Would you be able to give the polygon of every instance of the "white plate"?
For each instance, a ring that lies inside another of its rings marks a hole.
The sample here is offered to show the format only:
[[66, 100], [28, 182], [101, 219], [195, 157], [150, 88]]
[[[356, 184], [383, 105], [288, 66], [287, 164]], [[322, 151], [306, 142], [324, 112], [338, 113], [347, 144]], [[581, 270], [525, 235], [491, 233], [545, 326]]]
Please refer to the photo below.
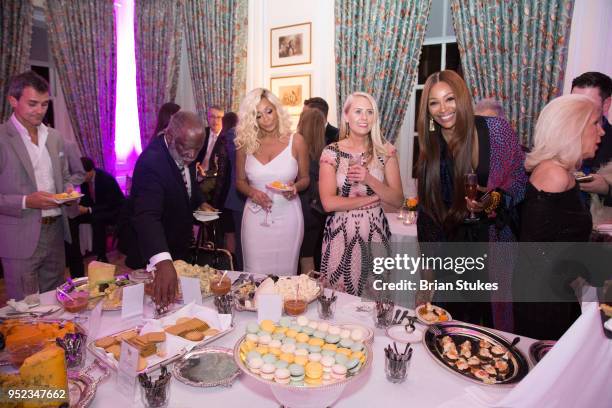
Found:
[[72, 196], [69, 198], [54, 198], [53, 201], [58, 204], [61, 204], [77, 200], [84, 196], [84, 194], [80, 194], [77, 196]]
[[282, 193], [283, 192], [288, 192], [293, 191], [293, 188], [291, 187], [281, 188], [275, 187], [270, 184], [267, 184], [266, 187], [267, 188], [273, 191]]
[[193, 214], [196, 219], [197, 220], [201, 222], [207, 222], [215, 220], [219, 218], [219, 215], [215, 213], [213, 214], [205, 214], [202, 212], [197, 212], [197, 211], [193, 213]]
[[422, 341], [423, 336], [424, 332], [417, 327], [413, 332], [408, 333], [405, 329], [405, 325], [394, 325], [387, 328], [386, 331], [387, 336], [395, 341], [403, 343], [417, 343]]
[[350, 330], [357, 329], [361, 330], [364, 334], [364, 343], [366, 343], [371, 344], [373, 340], [374, 336], [374, 332], [372, 328], [368, 327], [358, 324], [348, 323], [350, 324], [340, 324], [340, 328]]
[[342, 312], [354, 318], [359, 319], [371, 319], [368, 321], [372, 321], [375, 306], [375, 302], [365, 301], [356, 301], [349, 303], [342, 306], [340, 308]]
[[[421, 310], [427, 306], [424, 304], [422, 304], [415, 309], [416, 316], [419, 322], [424, 323], [422, 324], [429, 325], [439, 323], [443, 323], [439, 321], [430, 321], [426, 320], [421, 316], [420, 311]], [[434, 309], [437, 309], [445, 312], [448, 317], [449, 318], [445, 321], [451, 321], [452, 317], [449, 312], [442, 308], [434, 305], [432, 305]]]

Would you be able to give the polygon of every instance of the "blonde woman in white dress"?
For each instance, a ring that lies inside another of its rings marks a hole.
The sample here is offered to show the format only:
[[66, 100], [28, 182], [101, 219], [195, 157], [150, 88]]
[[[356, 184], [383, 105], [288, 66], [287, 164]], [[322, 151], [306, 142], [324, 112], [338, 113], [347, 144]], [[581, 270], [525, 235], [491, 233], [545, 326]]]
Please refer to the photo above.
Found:
[[[303, 218], [300, 201], [296, 194], [309, 186], [308, 166], [309, 166], [307, 147], [302, 136], [298, 133], [291, 134], [289, 116], [276, 96], [266, 89], [258, 88], [247, 94], [240, 106], [238, 127], [235, 141], [237, 150], [236, 163], [236, 188], [243, 194], [248, 197], [242, 221], [242, 242], [245, 272], [284, 275], [296, 275], [300, 248], [303, 236]], [[266, 187], [275, 181], [279, 181], [290, 187], [290, 191], [280, 193]]]

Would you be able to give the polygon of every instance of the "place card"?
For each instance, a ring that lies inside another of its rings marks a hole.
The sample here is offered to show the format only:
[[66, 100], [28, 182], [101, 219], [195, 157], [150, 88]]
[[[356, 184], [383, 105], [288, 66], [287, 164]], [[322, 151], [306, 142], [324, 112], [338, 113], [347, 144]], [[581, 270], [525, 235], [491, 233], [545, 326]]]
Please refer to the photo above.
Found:
[[121, 314], [121, 320], [130, 319], [139, 317], [143, 315], [144, 305], [144, 284], [140, 283], [141, 284], [132, 285], [123, 287], [122, 305]]
[[97, 303], [94, 309], [93, 309], [89, 318], [88, 331], [88, 337], [94, 339], [98, 338], [98, 333], [100, 329], [102, 317], [102, 310], [103, 302], [101, 301]]
[[118, 369], [117, 372], [117, 387], [120, 393], [128, 399], [132, 402], [135, 396], [136, 384], [136, 376], [139, 358], [139, 352], [137, 348], [122, 340]]
[[258, 295], [257, 302], [258, 319], [258, 323], [261, 323], [262, 320], [270, 320], [274, 322], [279, 321], [282, 315], [283, 303], [283, 299], [282, 295], [276, 294], [262, 294]]
[[184, 277], [180, 277], [180, 283], [182, 292], [183, 302], [184, 304], [188, 304], [192, 302], [201, 306], [202, 302], [202, 295], [200, 287], [200, 278]]

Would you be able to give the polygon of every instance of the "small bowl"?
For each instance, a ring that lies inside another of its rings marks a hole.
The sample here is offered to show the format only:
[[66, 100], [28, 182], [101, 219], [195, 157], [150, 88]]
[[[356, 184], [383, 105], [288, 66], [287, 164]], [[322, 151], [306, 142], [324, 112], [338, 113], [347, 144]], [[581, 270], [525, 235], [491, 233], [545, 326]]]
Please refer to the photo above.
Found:
[[227, 276], [222, 279], [219, 277], [212, 277], [210, 281], [210, 289], [213, 294], [217, 296], [222, 296], [230, 292], [231, 288], [231, 279]]
[[70, 313], [78, 313], [86, 309], [88, 305], [89, 297], [89, 293], [85, 291], [74, 291], [68, 294], [73, 300], [67, 297], [62, 297], [60, 302], [66, 311]]
[[288, 299], [284, 301], [284, 309], [286, 314], [290, 316], [297, 316], [303, 314], [306, 309], [308, 303], [303, 299]]

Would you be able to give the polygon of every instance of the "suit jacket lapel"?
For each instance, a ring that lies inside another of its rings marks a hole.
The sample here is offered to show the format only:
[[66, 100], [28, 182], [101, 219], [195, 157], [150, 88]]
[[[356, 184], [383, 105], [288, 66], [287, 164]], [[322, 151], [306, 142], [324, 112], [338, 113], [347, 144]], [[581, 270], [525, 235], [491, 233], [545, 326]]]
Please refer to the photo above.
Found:
[[16, 129], [10, 120], [7, 122], [9, 141], [15, 151], [25, 170], [35, 187], [36, 189], [36, 181], [33, 166], [29, 155], [21, 137]]
[[[180, 171], [176, 163], [170, 154], [168, 148], [164, 139], [161, 139], [160, 142], [161, 147], [166, 154], [167, 161], [171, 172], [174, 178], [180, 183], [181, 189], [184, 193], [184, 197], [189, 204], [189, 197], [188, 192], [186, 188], [184, 180]], [[195, 185], [192, 182], [192, 191]]]

